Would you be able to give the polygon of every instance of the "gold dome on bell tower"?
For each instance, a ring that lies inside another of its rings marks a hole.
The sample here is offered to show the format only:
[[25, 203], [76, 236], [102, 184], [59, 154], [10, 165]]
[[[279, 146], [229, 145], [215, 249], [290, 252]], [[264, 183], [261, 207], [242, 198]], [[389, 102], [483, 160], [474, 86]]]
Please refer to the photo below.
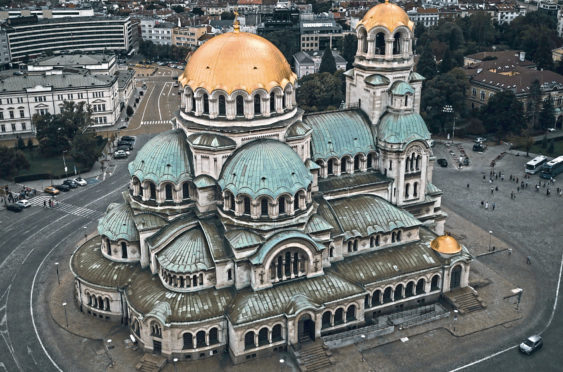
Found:
[[408, 28], [412, 31], [414, 27], [414, 23], [409, 18], [406, 12], [401, 7], [386, 0], [385, 2], [377, 5], [369, 10], [357, 26], [363, 25], [367, 31], [379, 26], [386, 27], [391, 33], [400, 26], [404, 26]]

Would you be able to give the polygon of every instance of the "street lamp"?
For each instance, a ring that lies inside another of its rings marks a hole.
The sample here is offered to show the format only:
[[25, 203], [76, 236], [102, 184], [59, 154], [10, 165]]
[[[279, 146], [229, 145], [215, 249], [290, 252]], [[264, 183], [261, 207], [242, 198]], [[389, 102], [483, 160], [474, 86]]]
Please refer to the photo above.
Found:
[[174, 367], [174, 371], [177, 372], [177, 370], [176, 363], [178, 362], [178, 358], [173, 358]]
[[458, 318], [458, 310], [456, 309], [454, 309], [453, 327], [453, 332], [457, 331], [456, 330], [456, 322]]
[[111, 342], [112, 344], [112, 339], [108, 339], [105, 344], [108, 356], [108, 357], [110, 360], [110, 367], [112, 367], [114, 366], [114, 362], [111, 355], [110, 348], [112, 348]]
[[454, 110], [452, 105], [444, 105], [442, 109], [442, 112], [446, 113], [450, 113], [453, 114], [453, 123], [452, 134], [451, 143], [453, 144], [455, 132], [455, 121], [456, 119]]
[[87, 240], [87, 230], [86, 232], [87, 226], [83, 226], [84, 232], [85, 244]]
[[492, 236], [493, 232], [492, 230], [489, 230], [489, 237], [490, 235], [489, 243], [489, 247], [488, 249], [490, 253], [491, 250]]
[[65, 157], [64, 153], [65, 154], [68, 150], [64, 150], [62, 154], [64, 167], [65, 174], [65, 178], [68, 179], [67, 171], [67, 167]]
[[66, 328], [68, 328], [68, 321], [67, 312], [66, 308], [67, 304], [68, 303], [64, 302], [62, 304], [64, 311], [65, 314]]
[[281, 372], [283, 367], [284, 367], [285, 360], [282, 358], [281, 357], [279, 361], [280, 365], [280, 372]]
[[[362, 350], [361, 351], [358, 347], [358, 351], [360, 352], [361, 358], [361, 362], [364, 363], [365, 361], [364, 356]], [[366, 335], [365, 334], [361, 334], [360, 337], [361, 337], [361, 341], [364, 342], [366, 338]]]
[[60, 285], [59, 269], [59, 262], [55, 262], [54, 265], [55, 263], [57, 278], [59, 287]]

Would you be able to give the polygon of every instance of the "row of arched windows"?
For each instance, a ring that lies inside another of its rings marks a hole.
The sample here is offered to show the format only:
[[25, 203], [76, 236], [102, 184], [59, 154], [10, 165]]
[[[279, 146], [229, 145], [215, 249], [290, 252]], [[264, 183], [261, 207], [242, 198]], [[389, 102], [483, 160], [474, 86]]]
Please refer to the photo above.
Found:
[[132, 177], [132, 188], [131, 192], [134, 197], [141, 196], [143, 200], [151, 200], [160, 203], [167, 203], [165, 202], [173, 203], [179, 201], [190, 199], [191, 187], [188, 181], [182, 183], [181, 189], [177, 191], [174, 184], [170, 182], [165, 182], [160, 185], [161, 194], [158, 196], [158, 189], [155, 183], [149, 180], [145, 180], [142, 185], [137, 177]]
[[190, 274], [183, 275], [177, 274], [171, 274], [166, 270], [162, 268], [161, 271], [161, 277], [163, 281], [167, 283], [170, 287], [179, 288], [183, 289], [196, 287], [204, 285], [204, 277], [203, 273], [195, 274], [190, 275]]
[[[124, 240], [120, 243], [121, 251], [121, 258], [123, 259], [127, 259], [128, 257], [128, 249], [127, 244]], [[103, 237], [105, 243], [106, 253], [108, 256], [112, 256], [111, 242], [109, 238], [107, 237]]]
[[245, 334], [244, 338], [244, 342], [245, 350], [249, 350], [255, 348], [271, 344], [272, 343], [278, 342], [283, 340], [282, 325], [278, 324], [271, 329], [267, 327], [261, 328], [258, 333], [253, 331], [249, 331]]
[[183, 349], [195, 349], [202, 348], [213, 345], [219, 344], [219, 333], [217, 327], [213, 327], [208, 331], [201, 330], [195, 333], [195, 337], [191, 332], [187, 332], [182, 335], [183, 341]]
[[[359, 247], [359, 238], [355, 238], [347, 241], [347, 252], [349, 253], [353, 252], [357, 252]], [[381, 234], [380, 234], [370, 236], [370, 248], [380, 247], [381, 242]], [[402, 230], [395, 230], [397, 231], [392, 231], [391, 236], [391, 243], [400, 242], [402, 239]]]
[[[419, 184], [418, 182], [414, 182], [412, 185], [412, 197], [417, 198], [419, 195]], [[405, 186], [405, 198], [410, 198], [411, 196], [411, 185], [410, 183], [406, 183]]]
[[[405, 48], [409, 48], [405, 44], [406, 40], [402, 32], [398, 31], [393, 35], [392, 54], [397, 55], [402, 54], [405, 50]], [[378, 55], [386, 55], [386, 41], [384, 32], [380, 32], [375, 35], [375, 40], [372, 45], [373, 45], [373, 54]], [[365, 29], [361, 29], [358, 34], [359, 38], [359, 46], [361, 53], [366, 54], [370, 53], [370, 42], [367, 37], [367, 33]]]
[[[365, 300], [365, 309], [369, 308], [415, 296], [426, 293], [426, 278], [421, 278], [417, 281], [409, 281], [406, 285], [398, 284], [395, 286], [388, 286], [384, 289], [377, 289], [371, 294], [366, 295]], [[440, 274], [435, 274], [432, 278], [430, 284], [430, 291], [435, 291], [440, 289]]]
[[308, 256], [300, 249], [289, 248], [279, 253], [272, 261], [270, 268], [270, 278], [272, 282], [278, 282], [288, 280], [307, 275], [308, 261]]
[[411, 155], [406, 158], [405, 165], [405, 171], [406, 173], [420, 171], [422, 163], [422, 158], [420, 154], [418, 156], [414, 151]]
[[369, 170], [375, 168], [376, 154], [374, 153], [370, 153], [366, 156], [360, 153], [354, 156], [346, 155], [340, 159], [336, 158], [331, 158], [327, 161], [320, 159], [315, 162], [324, 170], [321, 172], [321, 176], [325, 177], [333, 175], [342, 175], [340, 174], [359, 172]]
[[91, 307], [92, 308], [98, 309], [104, 311], [110, 311], [110, 301], [109, 297], [105, 296], [103, 297], [99, 295], [91, 294], [87, 291], [85, 294], [87, 298], [87, 305]]
[[321, 328], [325, 329], [341, 325], [346, 323], [351, 322], [356, 320], [356, 314], [357, 310], [356, 305], [352, 304], [345, 310], [342, 306], [333, 311], [329, 310], [325, 311], [322, 316], [322, 321]]
[[239, 206], [237, 202], [233, 193], [226, 190], [224, 200], [224, 209], [235, 213], [235, 215], [242, 215], [251, 216], [254, 218], [276, 218], [282, 216], [291, 215], [307, 209], [308, 196], [312, 190], [310, 186], [308, 191], [300, 190], [292, 197], [289, 195], [280, 195], [275, 201], [271, 198], [267, 196], [260, 196], [256, 205], [249, 196], [243, 195], [238, 195]]

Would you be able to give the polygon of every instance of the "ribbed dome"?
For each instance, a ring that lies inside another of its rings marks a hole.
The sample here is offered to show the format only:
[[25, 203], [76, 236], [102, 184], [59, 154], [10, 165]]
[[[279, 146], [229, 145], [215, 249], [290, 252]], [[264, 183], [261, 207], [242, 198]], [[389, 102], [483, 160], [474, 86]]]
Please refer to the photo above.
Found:
[[126, 240], [130, 242], [135, 241], [139, 241], [139, 235], [133, 219], [133, 214], [129, 206], [125, 204], [113, 203], [109, 205], [103, 218], [100, 219], [98, 225], [98, 231], [100, 235], [108, 237], [110, 240], [115, 241], [122, 239]]
[[397, 144], [407, 144], [413, 141], [418, 140], [424, 141], [430, 139], [430, 134], [425, 123], [423, 118], [418, 113], [414, 112], [397, 113], [389, 112], [382, 117], [378, 126], [377, 135], [379, 141]]
[[289, 83], [294, 83], [296, 78], [284, 56], [271, 42], [257, 35], [243, 32], [231, 32], [214, 37], [201, 46], [191, 57], [187, 64], [184, 72], [179, 78], [179, 82], [184, 86], [188, 86], [193, 90], [203, 88], [210, 92], [219, 89], [224, 90], [229, 94], [236, 90], [244, 90], [250, 93], [260, 87], [268, 91], [277, 86], [284, 88]]
[[392, 33], [397, 27], [404, 26], [408, 27], [412, 32], [414, 24], [409, 18], [406, 12], [400, 7], [394, 4], [390, 3], [386, 0], [386, 3], [379, 4], [369, 10], [357, 26], [363, 25], [366, 29], [368, 31], [375, 27], [380, 26], [387, 28]]
[[285, 193], [293, 195], [300, 189], [307, 189], [313, 178], [301, 159], [289, 146], [284, 143], [273, 140], [257, 140], [246, 145], [237, 150], [224, 166], [219, 182], [220, 187], [224, 190], [228, 190], [235, 194], [245, 194], [253, 198], [266, 194], [274, 199]]
[[456, 239], [449, 235], [443, 235], [433, 239], [430, 245], [432, 249], [440, 253], [449, 255], [454, 254], [461, 252], [461, 247], [459, 243], [458, 243]]

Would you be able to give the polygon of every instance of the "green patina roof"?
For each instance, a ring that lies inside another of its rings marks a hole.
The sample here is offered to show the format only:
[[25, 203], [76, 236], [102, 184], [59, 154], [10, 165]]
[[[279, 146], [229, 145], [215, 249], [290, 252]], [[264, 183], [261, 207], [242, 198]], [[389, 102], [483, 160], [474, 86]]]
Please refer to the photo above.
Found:
[[194, 179], [194, 183], [197, 188], [202, 188], [215, 186], [216, 185], [216, 181], [210, 176], [206, 175], [199, 175]]
[[312, 129], [307, 125], [301, 121], [297, 121], [289, 127], [285, 134], [285, 138], [288, 139], [301, 138], [310, 133]]
[[112, 203], [107, 208], [105, 215], [99, 220], [98, 227], [98, 231], [100, 235], [107, 236], [110, 240], [115, 241], [122, 239], [129, 241], [139, 241], [139, 234], [136, 227], [131, 208], [125, 204]]
[[169, 303], [165, 301], [156, 304], [150, 312], [146, 314], [146, 317], [154, 317], [158, 319], [161, 323], [166, 324], [168, 320], [168, 319], [172, 313], [171, 308]]
[[278, 284], [272, 288], [262, 290], [254, 292], [248, 289], [239, 292], [230, 308], [228, 315], [232, 323], [239, 324], [255, 321], [278, 315], [292, 315], [305, 308], [319, 306], [330, 302], [344, 299], [353, 296], [363, 294], [364, 290], [360, 287], [345, 280], [327, 271], [325, 275]]
[[159, 228], [167, 224], [166, 220], [158, 215], [150, 212], [142, 213], [133, 216], [134, 221], [136, 226], [139, 231], [155, 229]]
[[414, 81], [422, 81], [426, 80], [426, 78], [420, 74], [416, 72], [413, 71], [409, 76], [409, 82]]
[[337, 177], [319, 178], [318, 183], [319, 191], [324, 192], [331, 192], [347, 190], [355, 190], [379, 184], [392, 182], [392, 179], [388, 178], [377, 171], [369, 171], [367, 172], [356, 172], [352, 174], [344, 174]]
[[194, 225], [197, 223], [197, 219], [192, 213], [179, 217], [163, 227], [147, 239], [145, 240], [151, 249], [157, 248], [167, 240], [176, 235], [177, 235], [180, 230], [184, 230], [189, 225]]
[[347, 71], [343, 73], [343, 75], [348, 76], [353, 76], [354, 74], [354, 69], [351, 69], [347, 70]]
[[367, 76], [364, 80], [364, 82], [368, 84], [373, 86], [388, 85], [391, 81], [386, 77], [382, 75], [378, 74], [374, 74]]
[[157, 254], [157, 258], [160, 264], [164, 269], [177, 273], [190, 273], [207, 270], [214, 267], [214, 263], [208, 250], [206, 240], [202, 231], [198, 228], [195, 228], [183, 233], [177, 237], [161, 251]]
[[263, 239], [258, 235], [250, 231], [246, 230], [230, 230], [225, 233], [226, 238], [233, 249], [241, 249], [257, 245], [262, 243]]
[[420, 235], [421, 240], [360, 255], [347, 258], [347, 259], [333, 264], [332, 269], [335, 269], [342, 277], [355, 283], [359, 283], [364, 285], [384, 280], [409, 273], [439, 267], [441, 263], [439, 258], [430, 247], [430, 243], [436, 236], [424, 228], [420, 228]]
[[183, 130], [177, 129], [159, 134], [146, 143], [139, 151], [134, 161], [129, 164], [128, 168], [131, 176], [136, 176], [141, 182], [146, 179], [151, 180], [157, 184], [167, 180], [178, 185], [184, 181], [192, 179], [192, 175], [189, 157], [189, 149], [187, 145]]
[[305, 163], [306, 167], [310, 170], [314, 170], [322, 168], [316, 163], [310, 159], [307, 159]]
[[336, 228], [340, 228], [344, 235], [345, 240], [354, 237], [361, 236], [365, 237], [380, 232], [388, 232], [398, 228], [419, 226], [421, 223], [410, 213], [396, 207], [379, 197], [370, 195], [360, 195], [350, 197], [326, 201], [330, 208], [319, 208], [318, 213], [330, 223], [332, 218], [327, 214], [330, 212], [338, 223]]
[[314, 233], [324, 231], [332, 230], [333, 226], [330, 224], [323, 218], [319, 215], [318, 214], [314, 214], [309, 220], [305, 228], [305, 232], [308, 233]]
[[431, 183], [427, 183], [426, 188], [426, 193], [430, 195], [435, 194], [441, 194], [442, 192], [442, 190], [441, 190], [433, 184]]
[[375, 150], [375, 146], [369, 125], [369, 121], [360, 110], [345, 110], [341, 111], [307, 115], [303, 120], [313, 129], [312, 136], [312, 157], [314, 160], [321, 159], [327, 159], [331, 157], [336, 157], [340, 158], [345, 155], [354, 155], [358, 153], [362, 153], [366, 154]]
[[190, 135], [187, 139], [192, 146], [197, 147], [216, 149], [235, 148], [236, 146], [236, 142], [228, 137], [222, 135], [211, 133], [197, 133]]
[[229, 288], [225, 289], [218, 289], [212, 288], [205, 290], [195, 292], [181, 293], [168, 290], [162, 285], [158, 276], [151, 274], [149, 270], [142, 270], [139, 268], [138, 273], [133, 277], [131, 282], [126, 291], [126, 296], [128, 304], [136, 311], [142, 314], [147, 314], [153, 310], [158, 303], [166, 302], [170, 305], [171, 313], [168, 319], [168, 323], [181, 322], [197, 322], [224, 316], [225, 309], [231, 301], [233, 297], [233, 290]]
[[71, 258], [71, 269], [74, 274], [86, 282], [101, 286], [115, 289], [125, 287], [134, 273], [140, 267], [138, 263], [124, 263], [111, 261], [102, 255], [101, 248], [101, 236], [96, 236], [88, 241], [77, 249], [73, 254]]
[[294, 230], [286, 230], [273, 235], [261, 246], [256, 254], [252, 257], [250, 261], [254, 264], [261, 264], [268, 253], [273, 248], [278, 244], [287, 240], [294, 239], [300, 240], [304, 240], [308, 242], [315, 247], [316, 251], [322, 251], [325, 247], [309, 236], [300, 231]]
[[224, 236], [225, 235], [223, 231], [220, 227], [220, 223], [216, 220], [212, 219], [208, 219], [206, 220], [200, 220], [199, 222], [207, 241], [208, 247], [213, 259], [216, 262], [228, 258], [232, 256], [232, 252], [230, 251], [225, 243]]
[[228, 190], [235, 194], [246, 194], [252, 198], [256, 198], [261, 195], [266, 195], [275, 198], [283, 194], [294, 195], [299, 189], [307, 189], [312, 182], [313, 177], [297, 153], [292, 150], [287, 144], [274, 140], [255, 140], [241, 147], [229, 158], [224, 166], [220, 177], [219, 184], [223, 190]]
[[407, 83], [403, 81], [398, 81], [394, 83], [393, 84], [391, 88], [391, 93], [395, 95], [399, 95], [414, 94], [414, 88]]
[[387, 113], [382, 117], [378, 126], [378, 139], [385, 142], [397, 144], [406, 144], [416, 140], [421, 140], [425, 141], [430, 139], [430, 134], [422, 117], [417, 113], [411, 112], [409, 113]]

